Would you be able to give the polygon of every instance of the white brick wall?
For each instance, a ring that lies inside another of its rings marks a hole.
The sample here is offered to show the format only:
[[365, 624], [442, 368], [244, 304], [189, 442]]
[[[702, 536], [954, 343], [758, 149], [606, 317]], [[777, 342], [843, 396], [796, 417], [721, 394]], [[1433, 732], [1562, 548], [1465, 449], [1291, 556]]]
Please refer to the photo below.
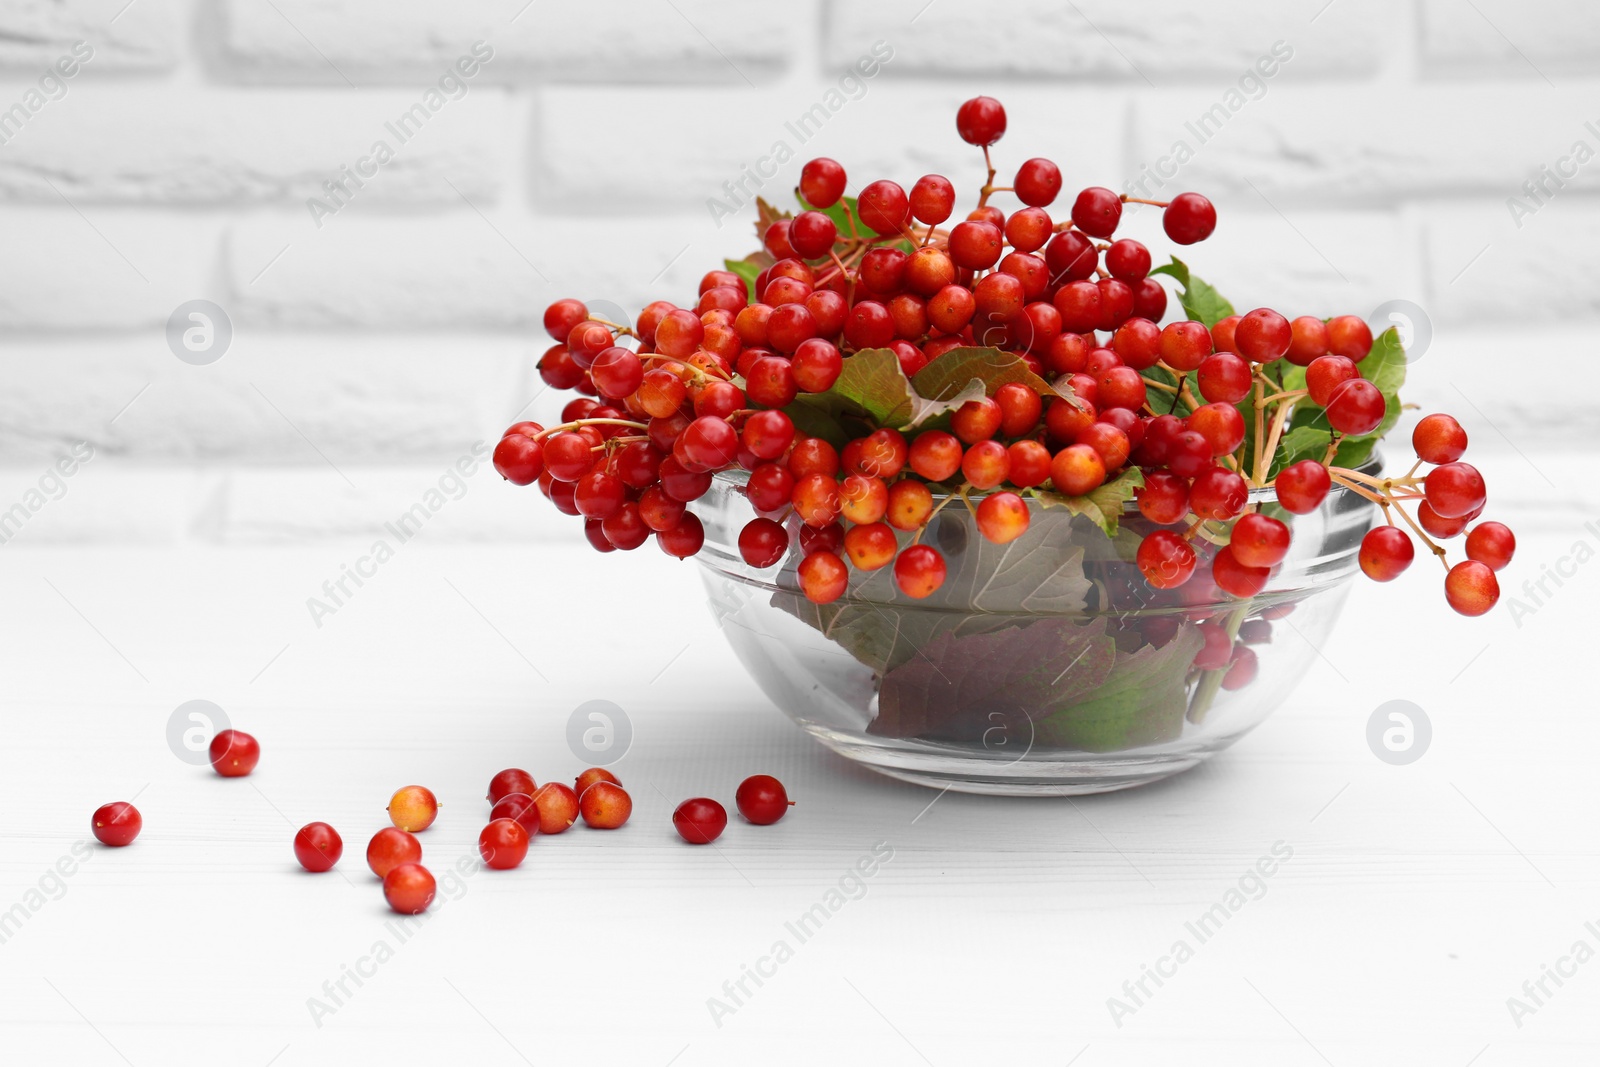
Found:
[[[687, 298], [700, 272], [752, 246], [747, 212], [718, 226], [705, 203], [780, 144], [792, 155], [760, 190], [782, 200], [811, 154], [834, 154], [850, 168], [852, 191], [874, 177], [948, 173], [970, 199], [982, 162], [952, 131], [955, 104], [980, 91], [1006, 101], [1011, 129], [995, 153], [1004, 176], [1027, 154], [1058, 159], [1072, 187], [1133, 181], [1185, 139], [1195, 151], [1164, 191], [1195, 187], [1215, 197], [1223, 217], [1215, 240], [1181, 254], [1245, 308], [1271, 303], [1290, 313], [1366, 312], [1392, 296], [1419, 302], [1435, 320], [1435, 347], [1413, 371], [1413, 399], [1456, 408], [1485, 447], [1536, 449], [1594, 440], [1590, 389], [1547, 390], [1532, 370], [1585, 347], [1600, 312], [1600, 158], [1556, 185], [1541, 175], [1583, 142], [1600, 154], [1600, 11], [1572, 0], [1341, 0], [1329, 5], [1261, 0], [968, 4], [945, 0], [809, 0], [783, 5], [687, 0], [565, 4], [511, 0], [16, 0], [0, 8], [0, 146], [0, 505], [7, 505], [80, 439], [98, 450], [65, 497], [38, 512], [15, 544], [97, 539], [240, 541], [365, 534], [466, 450], [523, 412], [549, 418], [560, 405], [536, 380], [542, 305], [560, 294], [637, 306], [659, 296]], [[540, 503], [481, 474], [430, 537], [543, 536], [556, 527]], [[215, 365], [189, 367], [167, 351], [163, 328], [174, 307], [198, 297], [222, 304], [236, 328], [232, 349]], [[319, 227], [305, 203], [371, 154], [380, 139], [395, 150]], [[819, 130], [800, 136], [787, 124], [843, 84], [846, 100]], [[894, 53], [871, 80], [840, 83], [841, 75], [879, 40]], [[1154, 212], [1130, 213], [1127, 231], [1166, 251]], [[68, 79], [46, 77], [80, 40], [94, 51]], [[387, 126], [420, 103], [428, 118], [404, 143]], [[470, 75], [444, 79], [479, 40], [494, 50]], [[1518, 220], [1506, 204], [1530, 178], [1546, 186]], [[1216, 113], [1204, 142], [1186, 124]]]

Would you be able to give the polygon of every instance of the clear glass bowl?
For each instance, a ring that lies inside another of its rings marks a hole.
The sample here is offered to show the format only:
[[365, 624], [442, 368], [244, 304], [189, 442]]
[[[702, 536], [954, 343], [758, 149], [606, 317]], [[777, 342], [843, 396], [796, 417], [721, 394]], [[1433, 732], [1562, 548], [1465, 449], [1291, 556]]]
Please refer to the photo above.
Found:
[[[1132, 561], [1140, 538], [1153, 527], [1130, 505], [1113, 540], [1086, 519], [1032, 500], [1030, 530], [1008, 546], [984, 541], [959, 500], [939, 512], [922, 536], [945, 556], [949, 575], [939, 591], [921, 602], [898, 592], [889, 567], [866, 575], [853, 571], [848, 593], [830, 605], [813, 605], [798, 591], [796, 551], [775, 567], [760, 571], [745, 564], [736, 548], [739, 531], [755, 514], [743, 494], [743, 472], [721, 473], [695, 509], [705, 523], [706, 543], [699, 556], [713, 611], [737, 656], [771, 700], [805, 730], [835, 751], [890, 776], [935, 787], [990, 794], [1059, 795], [1101, 792], [1141, 785], [1189, 769], [1258, 725], [1292, 691], [1335, 624], [1376, 506], [1337, 486], [1315, 513], [1293, 517], [1274, 504], [1270, 489], [1253, 496], [1266, 512], [1292, 523], [1293, 547], [1259, 596], [1244, 602], [1221, 593], [1209, 582], [1211, 544], [1196, 540], [1202, 559], [1191, 581], [1174, 591], [1151, 590]], [[1194, 665], [1208, 631], [1229, 665], [1204, 671]]]

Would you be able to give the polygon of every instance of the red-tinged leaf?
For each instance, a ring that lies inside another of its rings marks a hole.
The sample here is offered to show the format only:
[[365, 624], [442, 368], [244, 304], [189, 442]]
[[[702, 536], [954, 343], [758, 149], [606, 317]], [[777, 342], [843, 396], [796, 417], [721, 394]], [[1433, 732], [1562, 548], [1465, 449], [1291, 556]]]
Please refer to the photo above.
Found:
[[867, 731], [882, 736], [997, 742], [1002, 738], [1020, 754], [1032, 744], [1033, 724], [1093, 692], [1106, 681], [1117, 655], [1115, 642], [1106, 632], [1104, 619], [1046, 618], [978, 635], [941, 634], [921, 649], [919, 654], [883, 677], [877, 715]]

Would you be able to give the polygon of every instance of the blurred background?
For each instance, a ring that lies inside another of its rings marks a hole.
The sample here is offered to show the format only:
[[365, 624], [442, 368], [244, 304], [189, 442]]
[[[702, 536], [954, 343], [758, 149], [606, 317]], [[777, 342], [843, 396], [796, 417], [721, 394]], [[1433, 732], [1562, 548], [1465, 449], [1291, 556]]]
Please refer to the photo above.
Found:
[[[368, 540], [516, 417], [553, 418], [563, 399], [543, 391], [533, 365], [545, 346], [541, 309], [559, 295], [610, 301], [634, 312], [653, 297], [688, 301], [702, 272], [754, 249], [752, 193], [789, 206], [801, 164], [821, 153], [845, 162], [852, 193], [874, 178], [948, 174], [971, 206], [982, 158], [954, 134], [955, 105], [978, 92], [1002, 98], [1011, 123], [995, 154], [1003, 179], [1028, 155], [1057, 159], [1071, 191], [1095, 183], [1165, 198], [1190, 187], [1213, 197], [1222, 219], [1214, 238], [1183, 255], [1240, 307], [1385, 316], [1386, 301], [1405, 300], [1417, 343], [1407, 400], [1456, 412], [1482, 449], [1505, 452], [1515, 480], [1494, 486], [1524, 512], [1594, 513], [1592, 482], [1550, 491], [1569, 447], [1590, 447], [1599, 420], [1582, 379], [1557, 379], [1555, 359], [1584, 353], [1600, 303], [1593, 282], [1600, 246], [1599, 8], [1566, 0], [1267, 0], [961, 4], [951, 0], [738, 4], [716, 0], [653, 0], [577, 5], [535, 0], [12, 0], [0, 10], [0, 509], [3, 546], [245, 544]], [[579, 526], [478, 463], [427, 522], [427, 540], [577, 538]], [[1123, 224], [1161, 259], [1172, 250], [1149, 208]]]

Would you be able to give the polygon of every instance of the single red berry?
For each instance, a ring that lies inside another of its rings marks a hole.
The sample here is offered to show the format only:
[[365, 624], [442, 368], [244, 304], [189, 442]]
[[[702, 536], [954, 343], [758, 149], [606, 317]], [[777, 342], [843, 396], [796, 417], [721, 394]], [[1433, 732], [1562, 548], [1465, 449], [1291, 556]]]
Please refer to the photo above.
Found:
[[1331, 353], [1344, 356], [1356, 362], [1362, 361], [1370, 352], [1373, 341], [1371, 330], [1364, 320], [1355, 315], [1346, 315], [1330, 319], [1327, 324], [1328, 349]]
[[1000, 258], [1004, 240], [1003, 230], [987, 222], [967, 220], [956, 224], [951, 231], [948, 243], [949, 255], [957, 266], [975, 270], [986, 270], [994, 265]]
[[704, 542], [704, 527], [698, 516], [691, 512], [685, 512], [676, 525], [667, 530], [656, 532], [656, 540], [664, 552], [680, 559], [685, 559], [698, 553]]
[[1468, 558], [1482, 563], [1497, 571], [1508, 565], [1513, 556], [1516, 544], [1515, 537], [1510, 528], [1501, 523], [1491, 521], [1479, 524], [1469, 531], [1464, 545]]
[[682, 839], [691, 844], [710, 844], [720, 836], [727, 824], [727, 812], [721, 804], [714, 800], [704, 797], [687, 799], [675, 809], [672, 818], [675, 828]]
[[1249, 364], [1239, 356], [1231, 352], [1219, 351], [1203, 358], [1198, 370], [1198, 383], [1201, 394], [1208, 401], [1235, 405], [1250, 393], [1252, 374]]
[[298, 830], [293, 841], [293, 847], [296, 858], [303, 868], [311, 872], [324, 872], [334, 867], [342, 856], [342, 838], [332, 826], [324, 822], [312, 822]]
[[1136, 283], [1132, 283], [1134, 293], [1133, 314], [1158, 323], [1165, 315], [1168, 302], [1167, 290], [1154, 278], [1146, 277]]
[[431, 790], [419, 785], [409, 785], [397, 790], [393, 795], [387, 809], [391, 822], [399, 829], [413, 834], [427, 829], [437, 818], [439, 806], [437, 799]]
[[741, 530], [738, 541], [741, 556], [748, 565], [761, 569], [771, 567], [781, 560], [789, 546], [788, 534], [781, 524], [771, 519], [758, 517], [747, 523]]
[[1216, 226], [1216, 210], [1208, 199], [1198, 193], [1186, 192], [1175, 197], [1163, 211], [1163, 229], [1174, 242], [1183, 245], [1192, 244], [1205, 239], [1211, 235]]
[[617, 785], [621, 785], [620, 780], [611, 772], [603, 768], [591, 767], [580, 773], [574, 780], [574, 792], [580, 797], [587, 788], [599, 782], [606, 782]]
[[540, 812], [531, 795], [520, 793], [511, 793], [502, 797], [493, 804], [490, 814], [490, 820], [509, 819], [521, 825], [530, 839], [540, 832]]
[[1161, 348], [1161, 359], [1175, 370], [1186, 372], [1198, 369], [1205, 358], [1212, 353], [1212, 340], [1210, 332], [1202, 323], [1191, 320], [1182, 320], [1168, 325], [1162, 329]]
[[1396, 578], [1408, 568], [1414, 559], [1415, 549], [1411, 538], [1403, 531], [1393, 526], [1383, 525], [1370, 530], [1364, 537], [1359, 552], [1359, 564], [1363, 572], [1370, 578], [1379, 582], [1387, 582]]
[[818, 549], [807, 553], [797, 569], [797, 576], [801, 590], [810, 602], [821, 604], [830, 603], [842, 596], [848, 584], [848, 569], [834, 550]]
[[1199, 433], [1207, 439], [1215, 456], [1221, 456], [1233, 453], [1243, 441], [1246, 429], [1244, 419], [1236, 405], [1229, 403], [1210, 403], [1195, 409], [1187, 420], [1188, 429]]
[[804, 211], [792, 220], [789, 232], [790, 243], [803, 259], [814, 259], [826, 256], [838, 238], [837, 226], [831, 217], [820, 210]]
[[142, 816], [132, 804], [124, 802], [113, 802], [98, 807], [92, 815], [91, 828], [94, 835], [102, 844], [113, 847], [122, 847], [132, 843], [142, 829]]
[[1243, 316], [1235, 328], [1235, 348], [1239, 354], [1253, 363], [1262, 364], [1272, 362], [1282, 357], [1288, 350], [1292, 336], [1291, 325], [1285, 317], [1271, 309], [1259, 308]]
[[497, 818], [487, 824], [480, 833], [478, 844], [480, 855], [486, 865], [492, 869], [512, 869], [521, 864], [527, 853], [529, 845], [529, 836], [524, 826], [510, 818]]
[[1122, 201], [1116, 193], [1103, 187], [1090, 187], [1081, 191], [1074, 202], [1071, 213], [1072, 221], [1077, 228], [1092, 237], [1109, 238], [1116, 230], [1122, 211]]
[[1198, 559], [1192, 546], [1175, 532], [1165, 529], [1152, 531], [1141, 540], [1136, 555], [1136, 563], [1149, 585], [1157, 589], [1170, 589], [1183, 585], [1191, 578]]
[[1172, 472], [1182, 478], [1193, 479], [1213, 465], [1213, 455], [1210, 443], [1205, 436], [1196, 431], [1187, 430], [1175, 435], [1169, 443], [1167, 463]]
[[1293, 464], [1278, 473], [1274, 481], [1274, 486], [1279, 503], [1287, 510], [1295, 514], [1307, 514], [1317, 509], [1323, 502], [1331, 488], [1331, 477], [1326, 467], [1315, 460], [1307, 459]]
[[1062, 186], [1062, 175], [1057, 165], [1048, 159], [1037, 157], [1025, 161], [1019, 168], [1012, 185], [1016, 195], [1024, 204], [1034, 207], [1044, 207], [1054, 201]]
[[1015, 493], [1002, 492], [985, 496], [980, 502], [976, 510], [976, 524], [981, 534], [989, 541], [996, 544], [1006, 544], [1023, 535], [1029, 527], [1031, 518], [1026, 502]]
[[1006, 128], [1006, 115], [1003, 107], [998, 100], [987, 96], [978, 96], [964, 102], [958, 110], [956, 120], [958, 133], [962, 140], [975, 146], [984, 147], [994, 144], [1004, 135]]
[[736, 792], [736, 804], [741, 814], [750, 822], [757, 825], [770, 825], [780, 820], [794, 802], [789, 800], [785, 788], [779, 780], [769, 775], [759, 774], [748, 777], [741, 782]]
[[838, 162], [828, 157], [820, 157], [807, 162], [802, 169], [799, 184], [800, 191], [806, 202], [815, 208], [825, 209], [834, 205], [843, 194], [846, 187], [846, 172]]
[[895, 583], [902, 593], [915, 599], [923, 599], [935, 592], [944, 582], [946, 575], [946, 564], [939, 552], [930, 546], [918, 544], [904, 549], [896, 559], [893, 570]]
[[527, 485], [537, 480], [543, 469], [543, 446], [541, 442], [519, 433], [511, 433], [502, 438], [493, 451], [492, 459], [494, 468], [505, 479], [516, 485]]
[[556, 783], [546, 783], [533, 794], [533, 802], [538, 812], [539, 832], [545, 834], [559, 834], [568, 829], [579, 818], [579, 805], [576, 793], [564, 784]]
[[564, 343], [574, 326], [588, 319], [588, 310], [582, 302], [568, 297], [551, 303], [544, 312], [543, 324], [550, 336], [560, 343]]
[[1221, 683], [1222, 687], [1231, 691], [1243, 688], [1255, 679], [1258, 669], [1258, 657], [1254, 650], [1242, 644], [1235, 647], [1228, 666]]
[[1326, 326], [1322, 320], [1313, 316], [1300, 316], [1291, 322], [1291, 341], [1286, 357], [1290, 363], [1299, 366], [1308, 366], [1316, 359], [1329, 353]]
[[1448, 540], [1460, 535], [1472, 520], [1470, 516], [1447, 518], [1440, 515], [1425, 500], [1417, 506], [1417, 523], [1431, 536], [1439, 540]]
[[1344, 382], [1334, 388], [1325, 409], [1329, 425], [1339, 433], [1352, 436], [1360, 436], [1371, 433], [1381, 424], [1387, 409], [1386, 400], [1376, 386], [1364, 379], [1353, 379]]
[[1135, 497], [1142, 514], [1151, 521], [1163, 525], [1169, 525], [1179, 521], [1188, 513], [1188, 484], [1186, 480], [1167, 470], [1153, 470], [1145, 475], [1144, 485], [1135, 491]]
[[[1089, 445], [1073, 444], [1063, 449], [1053, 457], [1051, 467], [1051, 479], [1057, 491], [1067, 496], [1081, 496], [1094, 490], [1104, 483], [1106, 476], [1104, 461], [1096, 450]], [[1205, 451], [1209, 459], [1209, 446]]]
[[[1045, 210], [1039, 207], [1025, 207], [1015, 212], [1007, 219], [1004, 229], [1005, 237], [1017, 252], [1032, 253], [1045, 246], [1053, 235], [1053, 221]], [[1042, 264], [1044, 272], [1048, 277], [1048, 267]]]
[[1196, 476], [1191, 484], [1189, 497], [1191, 509], [1199, 518], [1225, 521], [1239, 515], [1248, 502], [1249, 487], [1243, 476], [1221, 467], [1212, 467]]
[[1331, 401], [1336, 389], [1344, 383], [1359, 377], [1359, 371], [1354, 362], [1343, 356], [1325, 355], [1313, 360], [1306, 369], [1306, 383], [1309, 396], [1313, 403], [1326, 407]]
[[426, 911], [436, 896], [436, 881], [430, 872], [418, 862], [406, 862], [392, 868], [383, 878], [383, 890], [386, 901], [393, 910], [401, 914], [415, 915]]
[[1291, 534], [1287, 525], [1280, 520], [1256, 513], [1241, 516], [1235, 524], [1230, 539], [1230, 547], [1238, 562], [1251, 567], [1272, 567], [1281, 562], [1287, 554], [1291, 543]]
[[492, 804], [506, 796], [515, 793], [531, 795], [537, 787], [534, 778], [525, 770], [510, 768], [495, 774], [489, 784], [486, 799]]
[[1421, 419], [1414, 430], [1412, 440], [1414, 449], [1419, 458], [1429, 463], [1444, 464], [1458, 460], [1465, 451], [1468, 443], [1467, 434], [1456, 419], [1446, 414], [1434, 413]]
[[860, 220], [876, 234], [898, 234], [910, 219], [909, 199], [903, 188], [893, 181], [879, 180], [868, 185], [858, 197], [857, 210]]
[[919, 221], [926, 224], [938, 224], [948, 219], [952, 213], [956, 196], [953, 184], [945, 176], [929, 174], [918, 179], [908, 196], [911, 213]]
[[260, 759], [260, 746], [253, 736], [238, 730], [227, 729], [217, 733], [210, 742], [209, 751], [210, 760], [216, 773], [225, 777], [237, 777], [249, 775]]
[[1222, 547], [1213, 559], [1212, 572], [1213, 580], [1219, 589], [1235, 597], [1242, 598], [1254, 597], [1263, 590], [1270, 576], [1270, 567], [1251, 567], [1241, 563], [1228, 547]]
[[1498, 582], [1492, 569], [1484, 563], [1474, 560], [1468, 560], [1457, 564], [1449, 570], [1445, 582], [1446, 597], [1451, 607], [1460, 614], [1471, 617], [1479, 616], [1490, 610], [1498, 600], [1500, 593]]
[[378, 831], [370, 840], [367, 848], [366, 857], [369, 868], [380, 878], [384, 878], [396, 867], [405, 863], [414, 863], [420, 861], [422, 854], [421, 843], [409, 832], [393, 827], [387, 827]]
[[1214, 349], [1218, 352], [1228, 352], [1237, 354], [1236, 337], [1236, 328], [1242, 317], [1236, 314], [1227, 316], [1217, 321], [1211, 328]]
[[632, 809], [631, 796], [619, 785], [610, 781], [598, 781], [584, 789], [579, 796], [579, 810], [586, 824], [594, 829], [617, 829], [627, 821]]
[[1486, 487], [1482, 477], [1475, 467], [1461, 462], [1452, 462], [1435, 467], [1425, 478], [1424, 487], [1427, 503], [1439, 516], [1449, 519], [1469, 517], [1474, 512], [1482, 508], [1486, 500]]
[[[590, 369], [590, 378], [601, 395], [611, 400], [620, 400], [634, 393], [642, 383], [644, 366], [638, 355], [628, 349], [616, 346], [603, 350], [595, 359]], [[743, 299], [734, 294], [734, 298], [743, 306]], [[721, 291], [732, 293], [730, 288]]]

